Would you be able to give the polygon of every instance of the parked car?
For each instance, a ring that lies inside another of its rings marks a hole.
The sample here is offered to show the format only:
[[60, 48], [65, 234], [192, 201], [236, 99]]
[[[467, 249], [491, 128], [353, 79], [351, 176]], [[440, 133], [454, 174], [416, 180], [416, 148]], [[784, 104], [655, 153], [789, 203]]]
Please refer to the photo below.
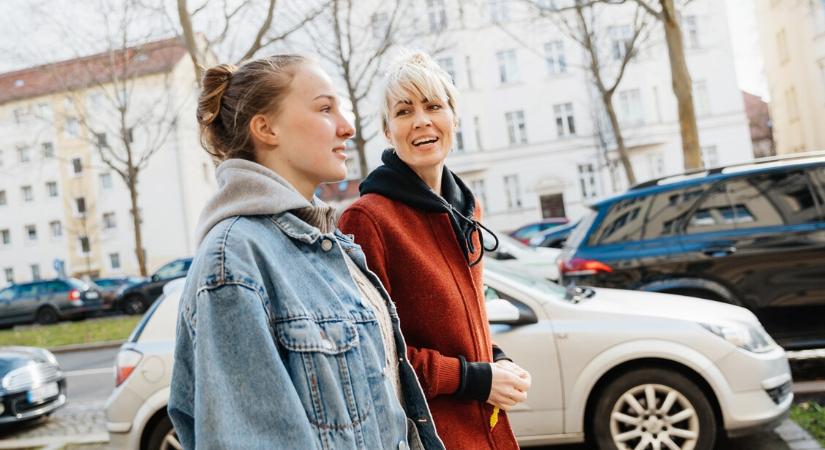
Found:
[[528, 241], [528, 245], [535, 247], [552, 248], [561, 249], [569, 236], [579, 223], [579, 220], [568, 224], [558, 226], [538, 233], [532, 236]]
[[568, 219], [564, 217], [554, 217], [550, 218], [546, 218], [539, 221], [526, 224], [510, 232], [509, 235], [514, 238], [524, 243], [527, 243], [531, 237], [537, 233], [568, 223]]
[[569, 238], [560, 258], [560, 271], [564, 283], [633, 289], [689, 295], [744, 306], [754, 312], [772, 336], [785, 348], [798, 349], [825, 346], [825, 254], [825, 157], [825, 153], [816, 156], [783, 158], [703, 171], [645, 182], [622, 194], [597, 203]]
[[125, 277], [118, 277], [98, 278], [93, 280], [93, 282], [98, 288], [103, 298], [103, 308], [106, 310], [110, 310], [114, 308], [118, 291], [126, 286], [129, 286], [140, 283], [147, 279], [140, 277]]
[[[511, 423], [521, 446], [590, 441], [592, 449], [647, 448], [641, 441], [652, 436], [665, 448], [710, 450], [718, 435], [736, 436], [771, 427], [786, 416], [792, 401], [790, 370], [784, 351], [771, 340], [752, 313], [742, 308], [715, 302], [672, 295], [608, 289], [563, 288], [545, 279], [524, 274], [494, 261], [486, 262], [485, 289], [493, 338], [510, 356], [532, 374], [533, 384], [527, 402], [510, 411]], [[121, 350], [117, 360], [117, 385], [106, 403], [106, 420], [113, 449], [158, 450], [160, 442], [178, 443], [165, 409], [169, 395], [178, 304], [184, 280], [167, 284], [164, 296], [149, 310]]]
[[545, 278], [556, 281], [559, 275], [557, 262], [556, 262], [561, 250], [546, 248], [537, 248], [531, 247], [507, 235], [499, 234], [497, 236], [499, 240], [499, 245], [497, 249], [493, 251], [484, 253], [490, 258], [497, 260], [503, 264], [523, 271], [531, 275]]
[[64, 319], [84, 319], [88, 314], [102, 311], [102, 301], [100, 293], [93, 285], [74, 278], [63, 278], [15, 284], [0, 290], [0, 326], [9, 327], [18, 324], [34, 322], [41, 324], [51, 324]]
[[159, 269], [148, 279], [138, 283], [122, 287], [116, 292], [115, 308], [120, 309], [128, 314], [141, 314], [145, 312], [162, 293], [164, 286], [172, 280], [185, 277], [192, 262], [192, 258], [180, 258], [166, 264]]
[[48, 350], [32, 347], [0, 347], [0, 427], [7, 428], [12, 425], [46, 416], [66, 404], [66, 380], [54, 356]]

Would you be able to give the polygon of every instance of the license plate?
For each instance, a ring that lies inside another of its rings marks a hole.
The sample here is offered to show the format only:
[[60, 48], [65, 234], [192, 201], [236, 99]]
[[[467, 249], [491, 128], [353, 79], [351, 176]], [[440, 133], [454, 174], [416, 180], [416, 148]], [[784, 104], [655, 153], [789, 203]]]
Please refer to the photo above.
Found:
[[32, 404], [41, 402], [46, 399], [56, 396], [59, 392], [59, 388], [57, 383], [53, 382], [39, 387], [27, 392], [27, 398], [28, 402]]
[[99, 297], [97, 293], [95, 292], [89, 292], [86, 294], [86, 298], [89, 299], [96, 299]]

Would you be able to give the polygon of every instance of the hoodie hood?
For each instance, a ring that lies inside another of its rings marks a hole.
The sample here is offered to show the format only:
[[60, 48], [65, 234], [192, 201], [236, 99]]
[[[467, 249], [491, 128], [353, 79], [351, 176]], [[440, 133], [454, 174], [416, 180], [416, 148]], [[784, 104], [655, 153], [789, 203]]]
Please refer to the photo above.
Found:
[[312, 203], [302, 196], [289, 182], [272, 170], [257, 163], [241, 159], [229, 159], [219, 164], [216, 170], [216, 178], [218, 185], [218, 190], [205, 206], [200, 216], [196, 230], [196, 238], [199, 245], [210, 230], [221, 221], [229, 217], [259, 215], [275, 215], [291, 210], [327, 206], [314, 196]]

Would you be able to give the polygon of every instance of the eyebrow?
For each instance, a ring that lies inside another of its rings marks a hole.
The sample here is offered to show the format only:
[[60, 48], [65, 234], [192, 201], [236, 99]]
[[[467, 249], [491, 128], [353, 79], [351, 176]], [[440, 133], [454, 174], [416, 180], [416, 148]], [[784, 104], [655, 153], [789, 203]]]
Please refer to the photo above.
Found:
[[314, 102], [314, 100], [323, 99], [328, 99], [333, 102], [337, 102], [337, 98], [335, 96], [328, 94], [321, 94], [313, 99]]

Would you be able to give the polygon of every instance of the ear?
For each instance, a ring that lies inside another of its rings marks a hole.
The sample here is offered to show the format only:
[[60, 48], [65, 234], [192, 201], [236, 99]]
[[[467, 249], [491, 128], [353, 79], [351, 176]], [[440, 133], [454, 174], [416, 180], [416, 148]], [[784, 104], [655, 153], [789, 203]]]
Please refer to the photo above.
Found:
[[278, 134], [270, 119], [266, 116], [262, 114], [256, 114], [251, 120], [249, 125], [251, 134], [255, 141], [271, 146], [278, 146]]
[[391, 143], [392, 143], [390, 132], [388, 126], [385, 126], [384, 129], [384, 135], [388, 142]]

